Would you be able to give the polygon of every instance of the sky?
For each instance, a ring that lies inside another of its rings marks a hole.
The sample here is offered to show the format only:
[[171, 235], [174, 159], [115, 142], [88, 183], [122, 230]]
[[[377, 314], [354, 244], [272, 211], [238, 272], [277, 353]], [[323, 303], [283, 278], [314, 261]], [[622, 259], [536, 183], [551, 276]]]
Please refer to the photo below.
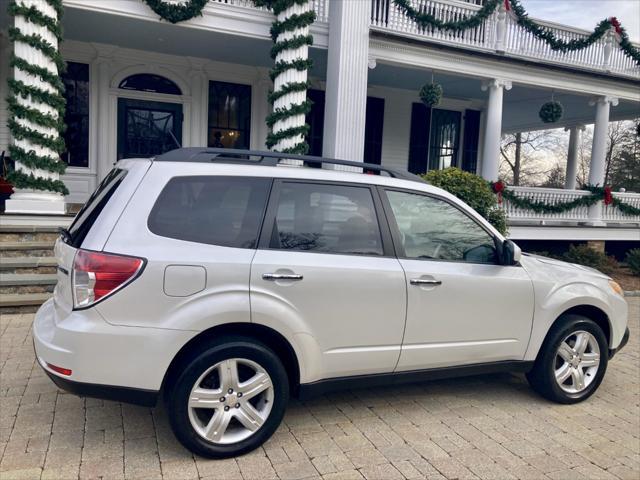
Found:
[[521, 0], [521, 4], [528, 12], [531, 17], [547, 20], [586, 29], [590, 31], [603, 19], [614, 16], [619, 20], [627, 31], [632, 41], [640, 43], [640, 0]]

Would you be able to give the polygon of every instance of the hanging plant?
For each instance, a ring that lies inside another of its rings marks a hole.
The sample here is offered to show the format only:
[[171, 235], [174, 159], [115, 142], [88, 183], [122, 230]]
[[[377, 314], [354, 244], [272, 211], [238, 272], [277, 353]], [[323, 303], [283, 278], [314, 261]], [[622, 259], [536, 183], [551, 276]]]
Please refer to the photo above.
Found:
[[539, 112], [539, 116], [541, 120], [545, 123], [554, 123], [558, 121], [562, 118], [563, 114], [563, 106], [558, 102], [553, 100], [543, 104]]
[[420, 91], [419, 95], [422, 101], [425, 105], [429, 107], [433, 107], [439, 105], [443, 95], [443, 89], [441, 85], [433, 82], [433, 81], [424, 85]]
[[177, 4], [173, 4], [169, 3], [165, 0], [143, 0], [152, 10], [164, 20], [174, 24], [180, 22], [189, 20], [197, 16], [201, 16], [204, 8], [208, 0], [187, 0]]

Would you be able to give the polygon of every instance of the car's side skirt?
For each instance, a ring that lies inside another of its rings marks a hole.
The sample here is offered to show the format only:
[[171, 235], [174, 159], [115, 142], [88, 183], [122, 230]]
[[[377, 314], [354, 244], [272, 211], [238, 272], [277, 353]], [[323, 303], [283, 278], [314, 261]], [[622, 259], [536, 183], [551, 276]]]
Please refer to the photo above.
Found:
[[446, 367], [422, 370], [342, 377], [321, 380], [316, 382], [300, 384], [297, 397], [304, 400], [335, 391], [373, 387], [377, 386], [416, 383], [433, 380], [491, 373], [508, 372], [529, 372], [533, 367], [535, 361], [502, 361], [469, 365]]

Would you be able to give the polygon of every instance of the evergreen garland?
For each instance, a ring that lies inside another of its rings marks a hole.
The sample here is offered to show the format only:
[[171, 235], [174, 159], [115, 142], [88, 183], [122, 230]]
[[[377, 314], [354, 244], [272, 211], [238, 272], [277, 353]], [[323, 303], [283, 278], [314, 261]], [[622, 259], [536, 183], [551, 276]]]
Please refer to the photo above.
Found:
[[484, 21], [492, 15], [502, 0], [487, 0], [481, 9], [472, 15], [465, 16], [457, 20], [445, 21], [439, 19], [427, 10], [422, 9], [418, 10], [413, 7], [411, 0], [393, 0], [394, 4], [408, 17], [416, 23], [422, 28], [432, 28], [456, 32], [479, 26]]
[[545, 123], [554, 123], [558, 121], [562, 118], [563, 114], [563, 106], [558, 102], [553, 100], [543, 104], [539, 112], [539, 116], [541, 120]]
[[[589, 191], [590, 195], [581, 196], [570, 201], [562, 203], [550, 204], [542, 202], [534, 201], [526, 197], [517, 196], [515, 192], [506, 188], [502, 182], [495, 182], [490, 184], [494, 192], [498, 193], [511, 204], [516, 207], [525, 210], [530, 210], [539, 213], [551, 214], [566, 212], [578, 207], [588, 207], [596, 204], [598, 201], [605, 200], [607, 196], [607, 190], [603, 187], [588, 185], [583, 188]], [[635, 207], [620, 200], [620, 199], [612, 195], [611, 204], [618, 208], [621, 212], [627, 215], [634, 216], [640, 215], [640, 208]]]
[[438, 106], [442, 98], [443, 93], [443, 89], [441, 85], [436, 83], [432, 82], [424, 85], [421, 89], [419, 95], [422, 101], [426, 106], [431, 107]]
[[[64, 94], [64, 86], [58, 74], [65, 70], [65, 64], [59, 50], [41, 35], [37, 33], [26, 34], [17, 27], [10, 27], [9, 32], [10, 41], [23, 43], [39, 51], [56, 65], [58, 72], [52, 71], [40, 65], [32, 64], [25, 59], [12, 54], [10, 61], [12, 67], [38, 79], [43, 85], [30, 85], [21, 80], [8, 79], [9, 93], [7, 104], [12, 117], [8, 120], [7, 125], [14, 140], [21, 142], [9, 146], [9, 153], [19, 167], [7, 174], [7, 180], [19, 189], [45, 190], [62, 194], [69, 194], [66, 187], [61, 180], [37, 176], [37, 171], [50, 172], [54, 174], [63, 174], [67, 165], [57, 156], [66, 149], [61, 133], [65, 130], [64, 119], [65, 102]], [[11, 0], [8, 10], [12, 16], [19, 17], [50, 32], [59, 42], [62, 38], [62, 31], [60, 19], [63, 9], [62, 0], [44, 0], [57, 12], [58, 18], [51, 17], [34, 6], [27, 6], [20, 0]], [[50, 151], [50, 155], [37, 153], [36, 150], [24, 146], [24, 142]], [[35, 171], [35, 173], [22, 171], [21, 166]], [[45, 106], [38, 109], [38, 104]]]
[[168, 3], [164, 0], [143, 0], [160, 18], [171, 23], [177, 23], [189, 20], [197, 16], [201, 16], [204, 8], [208, 1], [209, 0], [186, 0], [186, 2], [182, 4], [172, 4]]

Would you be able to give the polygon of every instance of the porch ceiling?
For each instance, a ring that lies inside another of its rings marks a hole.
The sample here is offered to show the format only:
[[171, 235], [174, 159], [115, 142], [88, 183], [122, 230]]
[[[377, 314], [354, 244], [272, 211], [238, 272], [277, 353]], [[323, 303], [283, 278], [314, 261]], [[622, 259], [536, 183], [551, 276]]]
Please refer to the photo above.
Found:
[[[539, 107], [551, 98], [551, 90], [525, 85], [514, 84], [511, 90], [505, 92], [504, 99], [503, 128], [504, 132], [549, 128], [549, 126], [541, 122], [538, 116]], [[369, 71], [369, 84], [416, 91], [416, 99], [420, 87], [431, 80], [431, 72], [423, 69], [408, 68], [378, 63], [375, 69]], [[482, 79], [450, 73], [435, 72], [435, 81], [443, 86], [445, 97], [463, 100], [486, 100], [489, 94], [481, 90]], [[590, 96], [563, 91], [555, 93], [555, 98], [565, 106], [565, 115], [558, 127], [579, 123], [592, 124], [595, 118], [595, 107], [589, 105]], [[619, 105], [611, 110], [611, 121], [630, 119], [640, 117], [640, 103], [621, 100]]]
[[[267, 68], [271, 66], [270, 50], [272, 43], [268, 40], [175, 25], [164, 22], [152, 22], [118, 15], [100, 14], [87, 10], [66, 8], [63, 22], [66, 39], [86, 42], [107, 44], [129, 49], [141, 50], [180, 56], [207, 59], [219, 62], [226, 62]], [[326, 50], [312, 48], [309, 55], [314, 61], [314, 68], [310, 74], [324, 77], [326, 66]]]

